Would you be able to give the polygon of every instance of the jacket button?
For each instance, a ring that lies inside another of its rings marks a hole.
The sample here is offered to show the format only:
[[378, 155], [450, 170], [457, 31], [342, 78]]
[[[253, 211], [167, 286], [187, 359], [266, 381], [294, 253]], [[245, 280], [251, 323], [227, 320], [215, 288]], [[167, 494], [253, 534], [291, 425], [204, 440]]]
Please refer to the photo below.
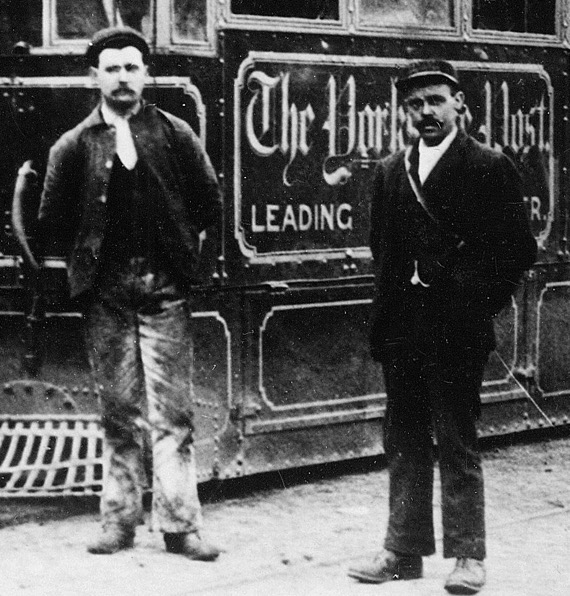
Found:
[[107, 169], [111, 169], [113, 165], [113, 164], [112, 160], [108, 160], [105, 165]]

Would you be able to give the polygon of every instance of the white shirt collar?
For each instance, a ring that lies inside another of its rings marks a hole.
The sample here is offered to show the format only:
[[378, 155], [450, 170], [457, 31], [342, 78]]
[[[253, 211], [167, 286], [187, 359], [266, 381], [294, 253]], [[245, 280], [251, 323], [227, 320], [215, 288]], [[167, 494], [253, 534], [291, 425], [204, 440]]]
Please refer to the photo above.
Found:
[[423, 139], [420, 139], [418, 147], [419, 155], [418, 173], [421, 183], [423, 184], [435, 166], [448, 149], [453, 141], [457, 137], [458, 128], [456, 126], [437, 146], [430, 146], [426, 145]]

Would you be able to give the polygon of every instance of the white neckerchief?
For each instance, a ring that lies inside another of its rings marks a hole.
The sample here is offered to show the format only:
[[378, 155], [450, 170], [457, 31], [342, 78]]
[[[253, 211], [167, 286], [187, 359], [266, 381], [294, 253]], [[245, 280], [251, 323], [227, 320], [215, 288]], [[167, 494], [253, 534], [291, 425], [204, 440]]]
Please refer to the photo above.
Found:
[[101, 107], [102, 117], [107, 124], [116, 128], [116, 148], [117, 154], [126, 169], [131, 170], [135, 167], [138, 158], [136, 150], [129, 125], [128, 118], [122, 116], [112, 111], [104, 102]]
[[418, 147], [419, 154], [418, 175], [422, 186], [435, 166], [447, 150], [457, 135], [457, 126], [437, 145], [435, 146], [429, 146], [424, 143], [423, 139], [420, 139]]

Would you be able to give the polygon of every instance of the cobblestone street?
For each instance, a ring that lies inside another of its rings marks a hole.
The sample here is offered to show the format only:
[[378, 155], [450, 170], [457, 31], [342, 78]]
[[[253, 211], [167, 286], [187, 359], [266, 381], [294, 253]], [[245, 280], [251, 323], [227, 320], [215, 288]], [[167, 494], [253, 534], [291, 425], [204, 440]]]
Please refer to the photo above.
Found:
[[[97, 514], [92, 510], [66, 515], [40, 515], [19, 512], [7, 503], [0, 503], [1, 538], [0, 543], [0, 596], [56, 596], [180, 596], [198, 594], [222, 596], [370, 595], [374, 594], [426, 596], [445, 594], [443, 584], [454, 563], [437, 555], [426, 560], [424, 579], [380, 586], [359, 584], [346, 576], [348, 566], [363, 556], [372, 555], [381, 545], [387, 512], [387, 473], [380, 466], [357, 464], [355, 471], [318, 478], [320, 470], [307, 471], [302, 475], [282, 474], [280, 487], [276, 486], [242, 490], [221, 500], [205, 499], [205, 535], [227, 549], [216, 563], [197, 563], [163, 552], [161, 536], [142, 526], [137, 534], [136, 549], [107, 557], [89, 555], [84, 548], [98, 529]], [[492, 596], [567, 596], [570, 592], [570, 438], [485, 449], [488, 540], [487, 585], [481, 594]], [[435, 502], [435, 514], [439, 521], [439, 502]]]

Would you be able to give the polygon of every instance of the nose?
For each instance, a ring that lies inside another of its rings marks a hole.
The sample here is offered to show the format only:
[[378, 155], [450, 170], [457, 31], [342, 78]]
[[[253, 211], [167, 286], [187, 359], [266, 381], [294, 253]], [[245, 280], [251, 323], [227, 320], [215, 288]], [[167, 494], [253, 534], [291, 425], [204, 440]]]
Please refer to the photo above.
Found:
[[425, 101], [424, 101], [421, 109], [422, 115], [432, 115], [433, 113], [433, 109], [429, 102]]
[[127, 69], [123, 68], [121, 68], [119, 72], [119, 81], [123, 82], [128, 80], [128, 73]]

